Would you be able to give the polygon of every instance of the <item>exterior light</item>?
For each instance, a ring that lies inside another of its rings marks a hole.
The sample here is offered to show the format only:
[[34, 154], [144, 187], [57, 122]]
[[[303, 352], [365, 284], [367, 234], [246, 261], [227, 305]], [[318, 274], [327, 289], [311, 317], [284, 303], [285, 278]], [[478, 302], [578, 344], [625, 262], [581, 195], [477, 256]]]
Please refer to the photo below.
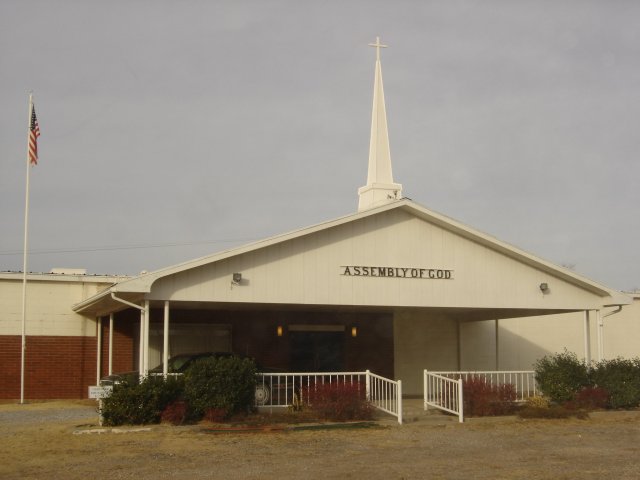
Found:
[[549, 287], [547, 283], [541, 283], [539, 287], [541, 291], [541, 292], [546, 293], [550, 292], [549, 291]]
[[242, 280], [242, 274], [240, 273], [233, 273], [232, 278], [232, 283], [239, 286]]
[[280, 325], [278, 325], [277, 328], [277, 335], [278, 337], [282, 337], [283, 335], [283, 327]]
[[351, 336], [355, 338], [356, 336], [357, 338], [358, 331], [356, 326], [353, 326], [351, 329]]

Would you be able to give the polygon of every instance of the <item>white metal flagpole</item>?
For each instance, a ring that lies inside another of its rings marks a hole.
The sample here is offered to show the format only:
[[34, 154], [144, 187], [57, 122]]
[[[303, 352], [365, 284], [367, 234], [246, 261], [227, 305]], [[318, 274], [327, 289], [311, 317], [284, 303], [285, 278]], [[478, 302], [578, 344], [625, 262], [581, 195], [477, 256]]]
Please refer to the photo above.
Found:
[[25, 212], [24, 221], [23, 269], [22, 310], [21, 354], [21, 381], [20, 404], [24, 404], [25, 376], [26, 333], [27, 279], [28, 226], [30, 169], [31, 165], [37, 161], [37, 147], [35, 143], [39, 132], [33, 132], [32, 129], [37, 128], [37, 122], [34, 118], [33, 105], [33, 96], [31, 92], [29, 96], [28, 134], [26, 164]]

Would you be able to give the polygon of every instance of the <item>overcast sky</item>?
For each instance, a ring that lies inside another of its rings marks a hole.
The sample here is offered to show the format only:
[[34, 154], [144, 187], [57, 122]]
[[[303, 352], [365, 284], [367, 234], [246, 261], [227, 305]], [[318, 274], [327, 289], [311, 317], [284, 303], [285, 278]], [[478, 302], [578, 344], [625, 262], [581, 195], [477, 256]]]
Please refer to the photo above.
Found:
[[0, 270], [22, 271], [28, 93], [32, 89], [41, 130], [39, 165], [31, 169], [28, 270], [46, 272], [55, 267], [86, 268], [92, 274], [130, 274], [156, 269], [356, 212], [358, 190], [366, 181], [375, 50], [367, 46], [378, 36], [390, 47], [381, 52], [394, 178], [413, 201], [557, 264], [573, 265], [576, 272], [613, 288], [628, 290], [640, 287], [640, 165], [640, 1], [300, 1], [65, 1], [1, 0], [0, 5]]

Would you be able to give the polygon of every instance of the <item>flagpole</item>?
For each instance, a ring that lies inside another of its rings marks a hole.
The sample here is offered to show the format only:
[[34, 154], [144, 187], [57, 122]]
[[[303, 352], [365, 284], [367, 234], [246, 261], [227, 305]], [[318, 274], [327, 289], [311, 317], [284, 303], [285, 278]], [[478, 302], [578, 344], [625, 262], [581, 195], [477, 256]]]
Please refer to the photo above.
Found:
[[28, 120], [28, 134], [26, 164], [26, 177], [25, 200], [23, 259], [23, 277], [22, 300], [22, 317], [21, 340], [21, 374], [20, 397], [20, 404], [24, 404], [25, 376], [26, 333], [27, 280], [28, 224], [29, 202], [30, 169], [31, 165], [29, 149], [31, 124], [33, 105], [33, 95], [31, 92], [29, 95]]

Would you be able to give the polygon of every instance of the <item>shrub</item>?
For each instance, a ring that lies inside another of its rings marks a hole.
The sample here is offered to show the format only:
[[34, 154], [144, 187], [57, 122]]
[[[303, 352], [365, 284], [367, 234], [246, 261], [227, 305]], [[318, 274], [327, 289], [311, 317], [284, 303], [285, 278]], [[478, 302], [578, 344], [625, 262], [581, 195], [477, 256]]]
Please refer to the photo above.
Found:
[[228, 417], [228, 413], [226, 409], [222, 408], [208, 408], [204, 413], [204, 420], [215, 423], [219, 423], [223, 421]]
[[586, 386], [577, 393], [572, 401], [565, 403], [566, 408], [593, 410], [606, 408], [608, 404], [609, 396], [608, 392], [604, 389], [600, 387]]
[[534, 366], [537, 383], [542, 393], [553, 401], [560, 403], [572, 400], [578, 391], [590, 384], [589, 375], [587, 365], [583, 362], [579, 361], [576, 355], [565, 350], [565, 352], [543, 357], [536, 362]]
[[535, 395], [537, 396], [529, 397], [526, 401], [526, 407], [539, 408], [549, 408], [550, 406], [550, 402], [548, 398], [541, 396]]
[[373, 408], [370, 403], [366, 400], [366, 389], [363, 384], [355, 383], [330, 383], [325, 384], [318, 384], [307, 387], [303, 390], [302, 395], [309, 403], [311, 408], [321, 419], [335, 421], [368, 420], [372, 418], [373, 414]]
[[640, 359], [638, 358], [632, 360], [619, 358], [602, 361], [596, 364], [592, 372], [592, 377], [594, 384], [609, 392], [608, 406], [611, 408], [634, 408], [640, 405]]
[[185, 396], [190, 408], [190, 415], [194, 418], [202, 418], [209, 409], [219, 409], [224, 410], [225, 416], [237, 413], [250, 411], [253, 407], [254, 402], [256, 379], [256, 366], [254, 360], [233, 356], [231, 357], [211, 357], [198, 360], [185, 372]]
[[483, 416], [506, 415], [512, 413], [515, 408], [516, 392], [514, 386], [510, 384], [496, 385], [492, 385], [479, 378], [472, 378], [463, 381], [463, 391], [464, 411], [466, 415], [473, 416]]
[[164, 409], [161, 414], [160, 422], [166, 423], [170, 423], [174, 425], [181, 425], [186, 420], [188, 408], [187, 403], [181, 400], [177, 400], [168, 404]]
[[158, 423], [164, 409], [171, 403], [175, 401], [181, 396], [184, 389], [184, 383], [182, 377], [176, 377], [148, 376], [139, 383], [123, 383], [115, 386], [111, 395], [103, 400], [101, 411], [104, 424], [112, 426], [127, 424], [143, 424]]

